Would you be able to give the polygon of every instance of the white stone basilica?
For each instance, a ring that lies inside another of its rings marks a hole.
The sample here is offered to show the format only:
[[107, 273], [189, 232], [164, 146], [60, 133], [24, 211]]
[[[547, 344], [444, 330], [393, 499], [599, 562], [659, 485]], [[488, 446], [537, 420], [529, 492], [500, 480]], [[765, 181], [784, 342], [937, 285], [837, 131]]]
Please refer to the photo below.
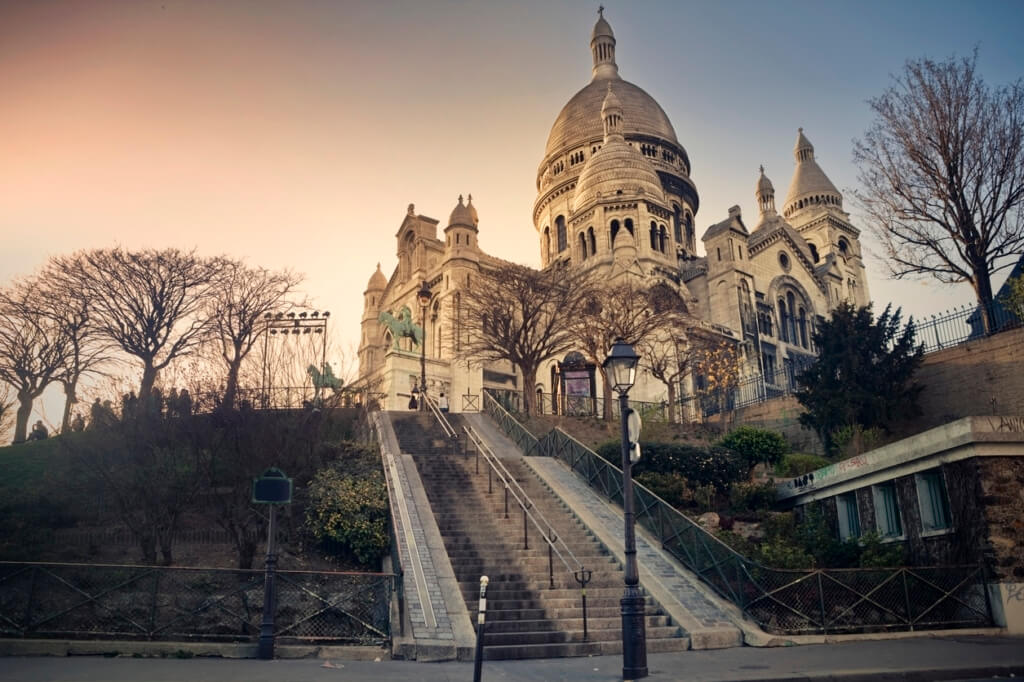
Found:
[[[736, 207], [702, 234], [704, 256], [697, 255], [695, 220], [699, 202], [689, 159], [664, 111], [647, 92], [620, 77], [615, 60], [616, 40], [602, 11], [591, 36], [592, 80], [571, 98], [554, 121], [537, 175], [538, 194], [533, 213], [543, 268], [562, 262], [591, 270], [604, 279], [635, 278], [641, 288], [659, 283], [675, 289], [707, 327], [733, 339], [743, 348], [747, 375], [762, 375], [767, 384], [813, 357], [811, 334], [817, 320], [843, 300], [866, 306], [869, 300], [858, 232], [843, 209], [843, 197], [815, 161], [814, 148], [800, 129], [795, 148], [796, 167], [780, 214], [775, 207], [774, 186], [762, 171], [754, 189], [760, 214], [750, 230]], [[430, 394], [447, 393], [453, 411], [480, 408], [482, 389], [523, 389], [513, 369], [505, 363], [466, 363], [457, 359], [460, 341], [460, 291], [474, 285], [474, 275], [496, 259], [478, 250], [479, 219], [474, 205], [460, 196], [440, 239], [437, 233], [438, 220], [417, 214], [411, 204], [396, 234], [399, 265], [388, 279], [378, 266], [365, 290], [359, 354], [360, 378], [385, 395], [384, 409], [405, 409], [412, 387], [419, 384], [421, 348], [410, 338], [395, 338], [390, 324], [420, 323], [421, 309], [416, 293], [425, 281], [432, 292], [426, 313], [426, 376]], [[630, 396], [638, 400], [662, 401], [667, 396], [664, 384], [642, 375]], [[554, 359], [540, 373], [539, 393], [564, 393]]]

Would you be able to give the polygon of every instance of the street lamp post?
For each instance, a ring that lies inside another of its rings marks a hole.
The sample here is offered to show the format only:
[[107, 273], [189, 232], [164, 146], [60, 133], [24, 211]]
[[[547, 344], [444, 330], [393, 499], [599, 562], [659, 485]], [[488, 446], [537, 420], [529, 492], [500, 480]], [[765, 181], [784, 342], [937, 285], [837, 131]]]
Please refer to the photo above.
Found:
[[639, 584], [634, 525], [634, 502], [630, 450], [628, 392], [634, 383], [639, 359], [632, 346], [619, 337], [615, 342], [603, 365], [606, 377], [619, 396], [622, 439], [621, 451], [623, 478], [623, 495], [625, 558], [624, 595], [620, 602], [621, 607], [623, 662], [623, 679], [630, 681], [648, 676], [646, 652], [645, 611], [645, 601], [639, 590]]
[[425, 369], [426, 329], [426, 323], [425, 325], [427, 307], [431, 299], [431, 291], [425, 279], [421, 284], [420, 288], [416, 295], [417, 299], [421, 306], [421, 325], [422, 329], [421, 352], [420, 365], [421, 365], [420, 388], [420, 398], [419, 409], [426, 410], [426, 394], [427, 390]]

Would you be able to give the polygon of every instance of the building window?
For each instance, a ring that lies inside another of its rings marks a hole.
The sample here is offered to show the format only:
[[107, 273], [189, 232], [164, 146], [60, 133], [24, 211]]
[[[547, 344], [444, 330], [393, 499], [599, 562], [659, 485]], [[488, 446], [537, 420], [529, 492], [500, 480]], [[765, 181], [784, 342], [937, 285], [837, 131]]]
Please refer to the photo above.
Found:
[[935, 469], [915, 475], [915, 479], [921, 516], [922, 532], [926, 533], [946, 530], [951, 528], [951, 522], [947, 492], [941, 470]]
[[872, 488], [875, 512], [876, 525], [879, 535], [883, 538], [898, 538], [903, 536], [903, 532], [896, 488], [892, 481], [877, 485]]
[[587, 232], [590, 246], [590, 251], [591, 255], [595, 255], [597, 250], [596, 240], [596, 236], [593, 227], [589, 227]]
[[856, 496], [856, 492], [846, 493], [836, 497], [837, 504], [838, 520], [840, 539], [844, 541], [859, 538], [861, 533]]
[[557, 238], [557, 247], [559, 254], [568, 248], [566, 225], [565, 220], [563, 216], [559, 216], [556, 218]]

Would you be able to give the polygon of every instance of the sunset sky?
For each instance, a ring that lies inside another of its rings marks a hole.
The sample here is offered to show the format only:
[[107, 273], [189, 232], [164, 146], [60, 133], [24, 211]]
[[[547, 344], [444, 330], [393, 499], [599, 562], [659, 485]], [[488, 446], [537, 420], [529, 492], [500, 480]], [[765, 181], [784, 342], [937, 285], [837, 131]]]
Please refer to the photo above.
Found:
[[[272, 268], [290, 267], [307, 275], [305, 291], [336, 320], [335, 341], [354, 355], [364, 288], [378, 261], [389, 276], [396, 264], [394, 236], [409, 203], [445, 224], [459, 194], [472, 193], [480, 216], [480, 247], [494, 255], [537, 266], [538, 244], [531, 220], [536, 174], [551, 124], [566, 101], [590, 80], [589, 38], [599, 3], [572, 0], [308, 2], [135, 0], [123, 2], [5, 1], [0, 8], [0, 285], [36, 269], [50, 255], [94, 247], [194, 247], [207, 256], [224, 253]], [[648, 91], [664, 107], [689, 155], [701, 202], [697, 235], [739, 203], [750, 225], [756, 215], [754, 184], [761, 163], [783, 197], [794, 167], [792, 150], [800, 125], [815, 146], [819, 164], [845, 194], [854, 224], [863, 227], [848, 193], [857, 184], [850, 143], [870, 125], [867, 98], [880, 94], [907, 58], [967, 55], [978, 45], [980, 71], [990, 84], [1003, 84], [1024, 76], [1024, 2], [964, 1], [755, 2], [719, 1], [626, 2], [606, 0], [606, 15], [616, 33], [619, 74]], [[893, 284], [877, 261], [869, 259], [870, 291], [878, 307], [890, 301], [920, 317], [972, 300], [969, 286], [944, 287], [932, 281]]]

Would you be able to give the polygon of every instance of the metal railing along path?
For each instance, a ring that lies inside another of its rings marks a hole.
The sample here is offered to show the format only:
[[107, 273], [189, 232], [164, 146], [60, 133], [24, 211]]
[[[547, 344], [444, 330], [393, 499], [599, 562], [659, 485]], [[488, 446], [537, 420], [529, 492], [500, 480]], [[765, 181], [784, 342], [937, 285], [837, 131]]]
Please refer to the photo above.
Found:
[[[265, 571], [255, 570], [92, 564], [0, 562], [0, 637], [256, 642], [260, 631]], [[276, 571], [278, 597], [275, 618], [278, 641], [362, 644], [381, 644], [390, 640], [390, 604], [395, 585], [395, 574], [295, 571]]]
[[523, 516], [523, 550], [529, 550], [529, 522], [534, 525], [547, 546], [549, 567], [549, 588], [555, 589], [554, 557], [558, 557], [571, 578], [580, 584], [583, 614], [584, 640], [588, 638], [586, 604], [586, 584], [590, 582], [592, 574], [574, 554], [559, 534], [555, 533], [553, 525], [547, 520], [512, 474], [471, 426], [463, 426], [468, 438], [467, 442], [473, 444], [476, 454], [476, 473], [479, 474], [479, 464], [481, 456], [488, 467], [488, 495], [493, 494], [493, 479], [497, 477], [504, 491], [504, 517], [509, 519], [509, 495], [520, 506]]
[[[982, 565], [835, 569], [775, 569], [746, 558], [634, 480], [636, 522], [655, 537], [662, 548], [725, 599], [739, 607], [745, 615], [766, 631], [781, 634], [805, 634], [986, 627], [994, 622]], [[531, 444], [530, 452], [559, 459], [586, 481], [589, 486], [613, 503], [622, 504], [622, 471], [558, 428]], [[504, 420], [496, 420], [499, 425], [514, 423], [508, 414]], [[502, 409], [494, 402], [493, 411]]]

